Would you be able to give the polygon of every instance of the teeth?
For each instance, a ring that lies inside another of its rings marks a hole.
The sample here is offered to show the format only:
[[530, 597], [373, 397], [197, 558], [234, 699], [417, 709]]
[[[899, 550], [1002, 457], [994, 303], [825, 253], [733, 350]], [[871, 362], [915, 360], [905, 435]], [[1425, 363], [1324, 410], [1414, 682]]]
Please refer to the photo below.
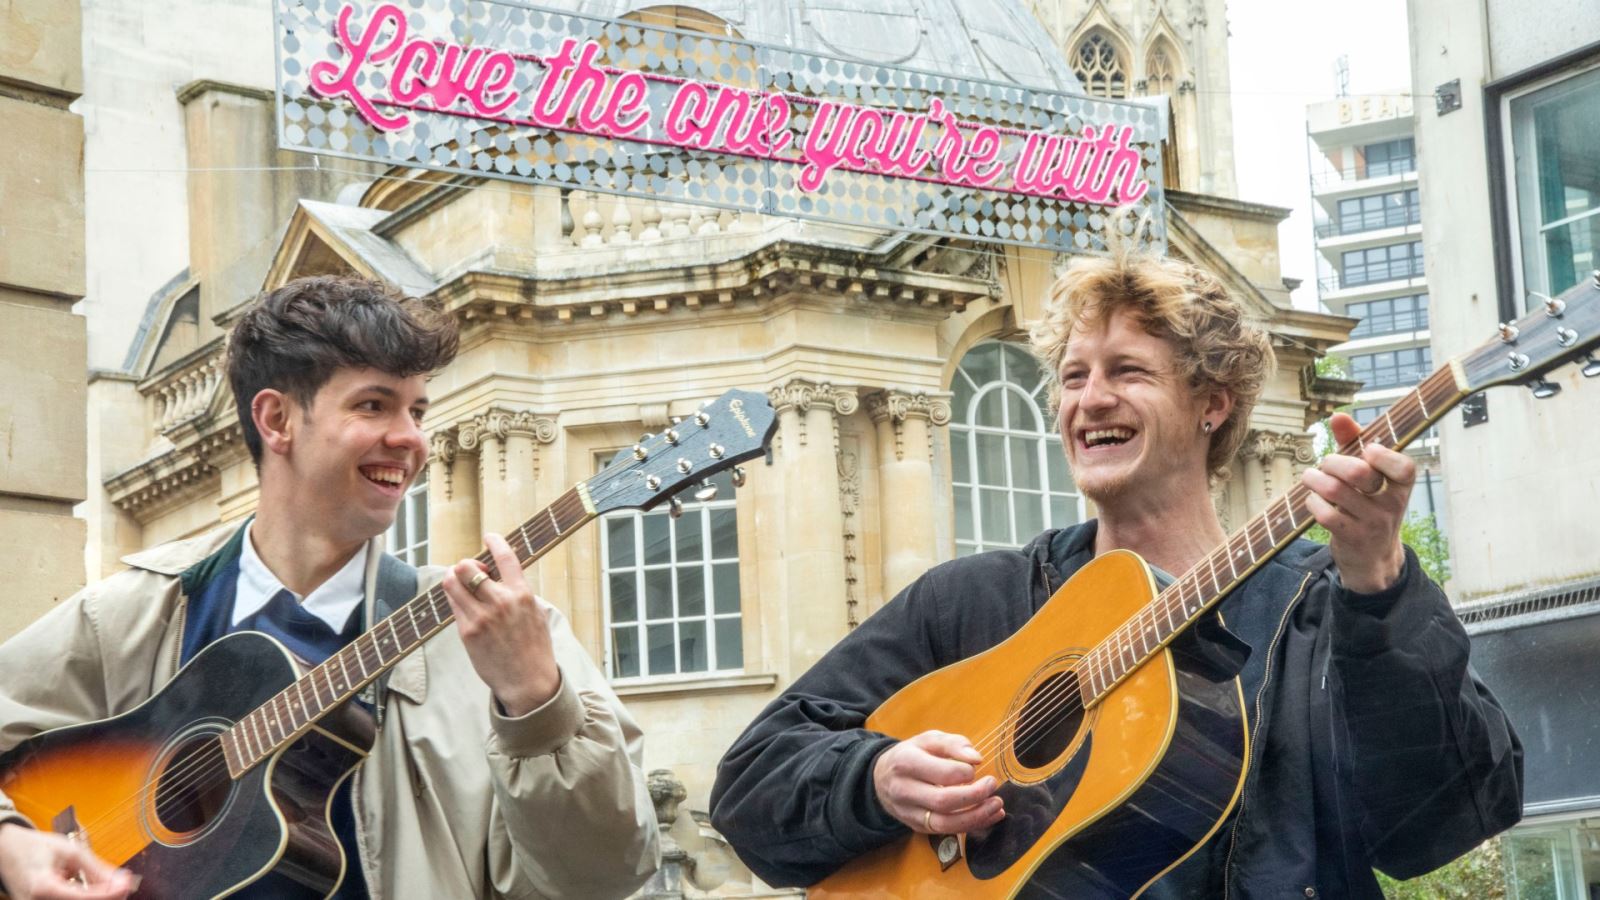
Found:
[[369, 467], [362, 470], [366, 476], [373, 480], [394, 484], [401, 484], [404, 480], [404, 470], [400, 469], [384, 467], [383, 468]]
[[1133, 431], [1122, 428], [1112, 428], [1106, 429], [1092, 430], [1085, 432], [1084, 441], [1091, 446], [1100, 442], [1114, 440], [1126, 441], [1132, 438]]

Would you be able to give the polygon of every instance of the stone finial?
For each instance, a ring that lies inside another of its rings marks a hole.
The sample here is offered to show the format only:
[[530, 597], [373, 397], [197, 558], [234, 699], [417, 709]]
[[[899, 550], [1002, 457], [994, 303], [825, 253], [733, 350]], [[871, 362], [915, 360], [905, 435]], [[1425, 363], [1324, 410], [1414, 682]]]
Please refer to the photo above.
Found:
[[677, 819], [679, 806], [687, 797], [686, 788], [670, 769], [655, 769], [647, 775], [647, 784], [655, 809], [658, 823], [664, 831], [670, 829]]

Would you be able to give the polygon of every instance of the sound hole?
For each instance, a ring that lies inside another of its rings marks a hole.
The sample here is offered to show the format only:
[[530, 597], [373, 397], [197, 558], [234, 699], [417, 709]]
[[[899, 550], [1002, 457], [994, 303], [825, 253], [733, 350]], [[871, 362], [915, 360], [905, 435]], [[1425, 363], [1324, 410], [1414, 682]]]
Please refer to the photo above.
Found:
[[162, 827], [178, 834], [186, 834], [200, 830], [213, 821], [226, 805], [233, 786], [218, 737], [213, 734], [199, 734], [185, 739], [175, 747], [157, 780], [154, 805], [157, 820]]
[[1026, 768], [1044, 768], [1064, 752], [1077, 732], [1083, 716], [1082, 702], [1075, 672], [1065, 671], [1048, 677], [1036, 687], [1020, 711], [1013, 750], [1018, 761]]

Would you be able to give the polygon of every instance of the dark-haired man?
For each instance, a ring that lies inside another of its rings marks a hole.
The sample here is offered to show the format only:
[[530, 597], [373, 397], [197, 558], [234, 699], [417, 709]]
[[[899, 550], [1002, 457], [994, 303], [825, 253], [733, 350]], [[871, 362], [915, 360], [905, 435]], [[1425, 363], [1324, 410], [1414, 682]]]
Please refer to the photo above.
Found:
[[[379, 734], [372, 755], [334, 797], [332, 819], [350, 866], [335, 897], [619, 897], [634, 890], [655, 867], [659, 850], [653, 810], [640, 765], [640, 734], [555, 609], [532, 597], [514, 557], [498, 535], [486, 538], [503, 578], [488, 580], [474, 560], [418, 572], [382, 552], [382, 536], [428, 453], [420, 424], [428, 405], [426, 378], [453, 358], [458, 343], [453, 321], [428, 304], [361, 278], [322, 277], [296, 281], [258, 298], [230, 334], [227, 371], [243, 432], [261, 477], [258, 510], [248, 523], [130, 556], [129, 569], [88, 588], [0, 647], [0, 751], [42, 730], [123, 713], [145, 700], [210, 641], [241, 628], [266, 632], [311, 664], [325, 659], [375, 621], [379, 591], [395, 606], [441, 578], [458, 622], [397, 665], [374, 702]], [[13, 899], [125, 897], [135, 886], [129, 875], [25, 818], [0, 794], [0, 883]], [[299, 896], [304, 889], [282, 875], [269, 875], [235, 897]]]
[[[863, 727], [869, 713], [917, 677], [988, 650], [1015, 632], [1075, 573], [1098, 555], [1125, 548], [1165, 571], [1184, 574], [1226, 539], [1210, 491], [1240, 447], [1273, 361], [1267, 339], [1213, 275], [1180, 260], [1129, 253], [1076, 260], [1056, 284], [1033, 341], [1053, 380], [1062, 440], [1077, 488], [1097, 504], [1096, 520], [1039, 535], [1026, 546], [955, 559], [928, 572], [843, 640], [760, 715], [723, 758], [712, 794], [712, 820], [752, 869], [773, 884], [812, 884], [860, 855], [907, 836], [985, 832], [1010, 812], [980, 751], [993, 737], [925, 732], [900, 742]], [[1253, 749], [1241, 796], [1230, 809], [1185, 795], [1181, 785], [1150, 779], [1175, 805], [1206, 813], [1211, 830], [1187, 858], [1165, 871], [1118, 867], [1151, 848], [1102, 844], [1089, 862], [1063, 854], [1033, 869], [1025, 896], [1072, 898], [1270, 898], [1382, 898], [1374, 868], [1405, 878], [1436, 868], [1517, 821], [1521, 811], [1521, 748], [1501, 708], [1468, 666], [1468, 641], [1447, 600], [1398, 537], [1416, 467], [1405, 455], [1371, 443], [1360, 456], [1332, 456], [1304, 474], [1309, 513], [1331, 533], [1330, 547], [1297, 540], [1253, 572], [1220, 604], [1223, 619], [1250, 651], [1240, 673]], [[1359, 428], [1341, 414], [1331, 424], [1341, 445], [1352, 442]], [[948, 704], [995, 702], [991, 696], [951, 690]], [[1154, 883], [1117, 881], [1134, 870]]]

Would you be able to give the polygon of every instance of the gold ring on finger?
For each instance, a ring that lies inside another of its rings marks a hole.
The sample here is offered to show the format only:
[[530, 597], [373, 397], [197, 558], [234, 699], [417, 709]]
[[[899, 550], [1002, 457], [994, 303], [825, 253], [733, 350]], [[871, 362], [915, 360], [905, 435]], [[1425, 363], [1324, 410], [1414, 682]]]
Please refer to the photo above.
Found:
[[931, 817], [933, 813], [932, 809], [925, 810], [924, 821], [924, 829], [926, 832], [931, 834], [933, 830], [931, 823]]
[[488, 579], [487, 573], [483, 571], [479, 571], [466, 583], [469, 591], [476, 595], [478, 589], [483, 582]]

